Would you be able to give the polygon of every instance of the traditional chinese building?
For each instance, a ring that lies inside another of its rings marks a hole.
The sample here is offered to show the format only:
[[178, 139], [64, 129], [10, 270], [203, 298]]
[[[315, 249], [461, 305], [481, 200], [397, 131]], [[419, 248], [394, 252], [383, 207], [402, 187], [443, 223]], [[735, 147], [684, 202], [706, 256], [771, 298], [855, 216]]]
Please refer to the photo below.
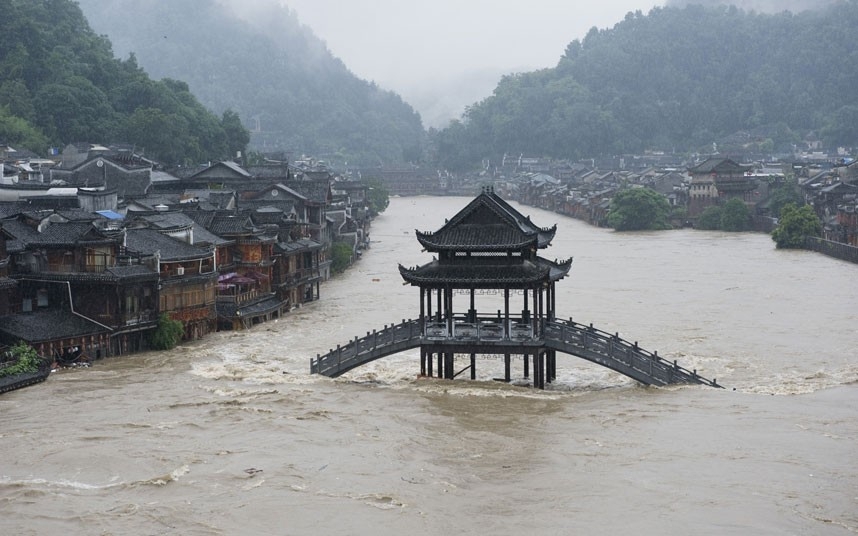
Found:
[[[556, 303], [555, 284], [568, 274], [573, 259], [553, 262], [539, 256], [538, 252], [550, 246], [557, 227], [540, 228], [489, 189], [484, 191], [436, 232], [417, 232], [417, 239], [424, 248], [436, 256], [432, 262], [413, 268], [399, 267], [404, 281], [420, 288], [420, 323], [425, 326], [426, 341], [421, 346], [421, 374], [433, 375], [433, 355], [436, 363], [438, 377], [454, 378], [454, 354], [470, 354], [471, 377], [475, 377], [475, 354], [489, 352], [505, 355], [505, 381], [510, 380], [510, 356], [529, 350], [518, 341], [539, 340], [544, 321], [554, 319]], [[533, 351], [535, 381], [539, 387], [554, 379], [554, 352], [540, 350], [535, 344]], [[498, 345], [487, 345], [483, 341], [467, 342], [473, 334], [497, 331]], [[498, 300], [487, 299], [492, 308], [479, 310], [477, 297], [500, 297], [503, 309], [497, 310]], [[461, 340], [461, 344], [450, 346], [450, 338]], [[437, 338], [440, 344], [433, 344], [432, 338]]]
[[728, 158], [711, 158], [694, 167], [687, 170], [692, 178], [689, 191], [688, 216], [693, 219], [698, 217], [707, 207], [720, 205], [733, 198], [737, 198], [747, 203], [751, 203], [754, 190], [757, 186], [756, 179], [745, 174], [750, 170], [751, 166], [739, 164]]

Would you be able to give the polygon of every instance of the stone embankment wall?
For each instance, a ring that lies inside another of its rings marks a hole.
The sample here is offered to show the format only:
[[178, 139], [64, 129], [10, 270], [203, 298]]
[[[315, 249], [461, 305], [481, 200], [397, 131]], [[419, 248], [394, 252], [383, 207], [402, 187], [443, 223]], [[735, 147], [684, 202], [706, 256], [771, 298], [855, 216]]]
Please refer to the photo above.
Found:
[[805, 248], [823, 254], [846, 261], [858, 264], [858, 247], [843, 243], [831, 241], [815, 237], [807, 237], [805, 241]]

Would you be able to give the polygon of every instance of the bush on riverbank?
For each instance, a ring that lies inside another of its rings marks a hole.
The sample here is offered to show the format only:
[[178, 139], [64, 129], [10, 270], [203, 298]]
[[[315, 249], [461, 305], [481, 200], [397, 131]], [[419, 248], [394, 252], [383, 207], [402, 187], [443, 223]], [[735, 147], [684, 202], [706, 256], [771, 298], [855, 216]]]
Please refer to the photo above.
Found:
[[20, 374], [32, 373], [38, 371], [40, 365], [42, 360], [38, 355], [35, 349], [23, 342], [20, 342], [11, 348], [11, 354], [15, 360], [13, 364], [0, 368], [0, 378]]
[[810, 205], [805, 205], [799, 208], [794, 203], [789, 203], [782, 208], [778, 225], [772, 233], [772, 238], [776, 243], [776, 248], [800, 248], [804, 247], [806, 237], [820, 237], [822, 229], [821, 222]]
[[334, 273], [341, 273], [351, 264], [353, 255], [353, 249], [351, 245], [345, 242], [336, 242], [332, 244], [331, 253], [332, 263], [331, 268]]
[[619, 191], [611, 201], [610, 212], [607, 219], [608, 225], [618, 231], [653, 230], [663, 230], [672, 228], [669, 222], [671, 212], [671, 208], [666, 198], [654, 190], [647, 188], [633, 188]]
[[181, 321], [170, 319], [166, 313], [162, 313], [159, 317], [157, 327], [152, 333], [149, 340], [150, 347], [155, 350], [168, 350], [174, 348], [182, 338], [184, 334], [184, 327]]

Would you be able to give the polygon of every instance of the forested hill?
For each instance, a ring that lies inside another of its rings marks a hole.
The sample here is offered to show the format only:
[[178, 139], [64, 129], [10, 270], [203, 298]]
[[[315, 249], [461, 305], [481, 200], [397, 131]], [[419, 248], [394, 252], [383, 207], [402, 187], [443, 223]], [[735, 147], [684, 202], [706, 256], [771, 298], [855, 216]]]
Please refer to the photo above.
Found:
[[78, 6], [72, 0], [1, 0], [0, 5], [0, 141], [44, 155], [49, 147], [75, 142], [105, 143], [114, 142], [129, 142], [151, 157], [170, 164], [228, 158], [247, 144], [248, 134], [235, 113], [228, 112], [219, 117], [212, 114], [192, 96], [185, 83], [173, 80], [153, 81], [131, 58], [122, 62], [114, 58], [109, 41], [92, 32]]
[[712, 150], [713, 142], [759, 144], [764, 149], [787, 149], [813, 131], [828, 147], [858, 145], [858, 10], [858, 0], [847, 0], [825, 10], [767, 15], [730, 8], [656, 8], [645, 15], [637, 11], [608, 30], [592, 29], [583, 40], [571, 42], [555, 68], [503, 77], [491, 96], [470, 107], [461, 119], [436, 135], [435, 141], [440, 163], [450, 169], [463, 169], [507, 153], [574, 158], [652, 150], [675, 151]]
[[95, 30], [110, 37], [116, 53], [123, 57], [132, 51], [142, 66], [155, 77], [167, 77], [185, 80], [199, 100], [217, 112], [233, 108], [252, 131], [251, 148], [262, 151], [288, 151], [311, 154], [331, 160], [348, 160], [350, 164], [406, 161], [419, 159], [424, 133], [419, 115], [397, 95], [354, 76], [288, 8], [269, 1], [265, 10], [240, 18], [216, 0], [173, 1], [153, 0], [78, 0]]

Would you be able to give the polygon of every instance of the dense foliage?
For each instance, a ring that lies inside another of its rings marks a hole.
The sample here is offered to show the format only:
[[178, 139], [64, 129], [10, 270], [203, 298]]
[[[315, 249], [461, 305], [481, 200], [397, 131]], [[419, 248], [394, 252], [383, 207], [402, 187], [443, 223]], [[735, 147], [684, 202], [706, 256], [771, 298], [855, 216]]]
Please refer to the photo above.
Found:
[[232, 109], [238, 112], [252, 131], [251, 147], [258, 151], [289, 151], [295, 154], [312, 154], [335, 164], [343, 163], [377, 165], [381, 162], [417, 161], [422, 155], [423, 128], [419, 115], [397, 95], [356, 77], [307, 27], [302, 25], [292, 11], [276, 2], [268, 2], [254, 10], [247, 5], [244, 20], [216, 0], [173, 1], [149, 0], [80, 0], [80, 4], [95, 29], [108, 35], [120, 55], [135, 53], [141, 65], [155, 76], [185, 80], [198, 98], [215, 111]]
[[799, 189], [795, 179], [791, 179], [773, 189], [769, 206], [772, 216], [776, 218], [780, 217], [781, 211], [783, 207], [791, 203], [797, 206], [804, 204], [804, 198]]
[[469, 168], [488, 158], [498, 161], [503, 153], [574, 158], [657, 149], [670, 151], [711, 150], [714, 142], [720, 151], [747, 149], [787, 151], [813, 130], [828, 146], [858, 145], [858, 71], [849, 67], [858, 57], [858, 41], [852, 36], [858, 24], [858, 0], [847, 0], [824, 10], [768, 15], [723, 7], [711, 9], [692, 4], [684, 8], [656, 7], [648, 14], [630, 13], [611, 29], [592, 29], [583, 40], [571, 42], [555, 68], [505, 76], [490, 97], [468, 108], [460, 121], [433, 135], [439, 163], [449, 169]]
[[339, 242], [333, 242], [331, 249], [331, 255], [332, 263], [331, 268], [334, 273], [341, 273], [351, 264], [354, 251], [350, 244], [341, 241]]
[[751, 229], [751, 214], [746, 204], [740, 199], [736, 198], [732, 198], [725, 203], [722, 210], [720, 226], [721, 230], [731, 232], [739, 232]]
[[247, 138], [247, 129], [235, 129], [235, 117], [225, 112], [222, 120], [206, 110], [191, 94], [186, 83], [172, 80], [153, 81], [138, 65], [133, 55], [124, 61], [114, 59], [109, 41], [93, 32], [76, 3], [70, 0], [2, 0], [0, 23], [0, 139], [15, 146], [43, 153], [49, 145], [60, 146], [73, 142], [106, 143], [120, 141], [134, 144], [148, 156], [172, 164], [227, 158], [237, 148], [241, 150]]
[[671, 229], [669, 220], [671, 213], [671, 208], [666, 198], [657, 192], [648, 188], [634, 188], [619, 191], [612, 200], [607, 222], [609, 226], [618, 231], [653, 230]]
[[6, 366], [0, 367], [0, 378], [14, 375], [32, 373], [38, 371], [39, 367], [42, 363], [42, 359], [38, 355], [35, 349], [23, 342], [20, 342], [11, 348], [11, 352], [14, 362]]
[[722, 212], [722, 207], [717, 205], [713, 205], [706, 208], [698, 217], [695, 226], [695, 228], [702, 230], [719, 230], [721, 227]]
[[389, 204], [389, 191], [379, 179], [371, 179], [367, 181], [368, 188], [367, 198], [370, 215], [374, 217], [385, 211]]
[[159, 317], [156, 329], [150, 334], [149, 341], [150, 348], [154, 350], [168, 350], [174, 348], [181, 340], [184, 334], [184, 327], [181, 321], [171, 319], [167, 313], [161, 313]]
[[819, 237], [821, 233], [821, 222], [810, 205], [804, 205], [799, 208], [793, 204], [788, 204], [782, 208], [778, 225], [772, 233], [772, 238], [776, 243], [777, 248], [803, 248], [807, 236]]

